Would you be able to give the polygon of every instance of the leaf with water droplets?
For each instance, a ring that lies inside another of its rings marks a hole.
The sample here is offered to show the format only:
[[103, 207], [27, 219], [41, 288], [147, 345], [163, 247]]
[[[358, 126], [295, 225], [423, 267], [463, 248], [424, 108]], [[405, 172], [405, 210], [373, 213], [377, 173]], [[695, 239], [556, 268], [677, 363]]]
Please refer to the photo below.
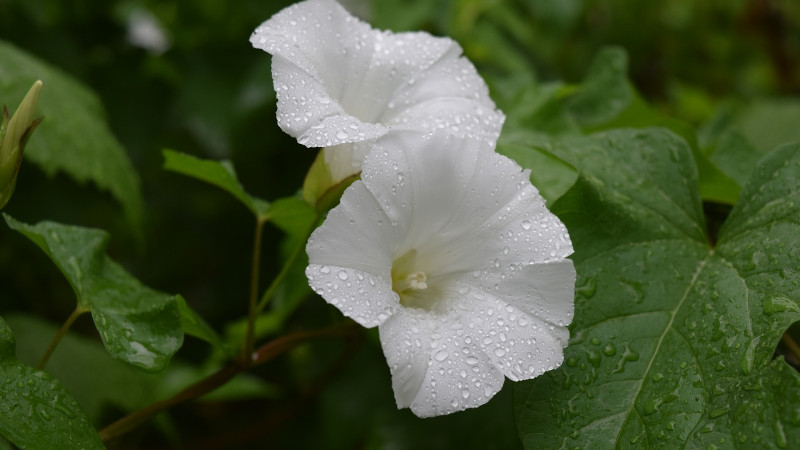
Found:
[[704, 448], [737, 446], [778, 447], [800, 441], [800, 419], [793, 408], [800, 398], [800, 375], [781, 359], [773, 360], [773, 352], [784, 331], [800, 317], [798, 277], [800, 262], [800, 143], [780, 147], [759, 163], [712, 249], [707, 240], [698, 190], [697, 173], [690, 148], [676, 136], [662, 130], [644, 130], [617, 130], [552, 145], [552, 153], [579, 169], [578, 182], [552, 207], [569, 228], [576, 250], [573, 257], [578, 274], [575, 321], [571, 327], [573, 338], [565, 353], [566, 364], [555, 371], [515, 386], [515, 409], [520, 435], [527, 448], [565, 448], [674, 447]]
[[110, 192], [114, 198], [122, 204], [126, 217], [136, 230], [142, 225], [143, 203], [140, 191], [139, 179], [125, 151], [108, 128], [100, 101], [94, 93], [60, 70], [0, 40], [0, 71], [2, 78], [0, 85], [0, 100], [21, 99], [37, 78], [43, 80], [43, 90], [38, 103], [38, 112], [46, 118], [26, 148], [25, 158], [37, 165], [51, 177], [62, 170], [78, 183], [93, 182], [102, 190]]
[[37, 370], [20, 362], [15, 356], [15, 339], [10, 329], [4, 320], [0, 317], [0, 381], [0, 434], [19, 448], [70, 448], [103, 449], [104, 447], [97, 433], [77, 403], [59, 381], [43, 371]]
[[113, 357], [127, 362], [146, 371], [159, 371], [165, 368], [173, 355], [182, 346], [183, 334], [178, 297], [162, 293], [146, 287], [105, 254], [109, 237], [107, 233], [101, 230], [65, 225], [53, 222], [41, 222], [35, 225], [29, 225], [16, 220], [7, 214], [2, 214], [8, 226], [29, 238], [46, 253], [68, 280], [76, 295], [78, 307], [90, 312], [106, 348]]

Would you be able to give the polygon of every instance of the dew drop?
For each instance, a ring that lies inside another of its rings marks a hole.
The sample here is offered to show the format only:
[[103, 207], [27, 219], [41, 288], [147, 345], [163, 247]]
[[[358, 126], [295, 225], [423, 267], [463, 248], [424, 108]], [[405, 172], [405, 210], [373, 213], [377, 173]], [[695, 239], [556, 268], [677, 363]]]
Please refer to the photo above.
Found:
[[348, 279], [348, 274], [343, 270], [338, 272], [338, 278], [343, 281]]
[[434, 357], [437, 361], [441, 362], [448, 358], [448, 353], [445, 351], [440, 351], [434, 355]]

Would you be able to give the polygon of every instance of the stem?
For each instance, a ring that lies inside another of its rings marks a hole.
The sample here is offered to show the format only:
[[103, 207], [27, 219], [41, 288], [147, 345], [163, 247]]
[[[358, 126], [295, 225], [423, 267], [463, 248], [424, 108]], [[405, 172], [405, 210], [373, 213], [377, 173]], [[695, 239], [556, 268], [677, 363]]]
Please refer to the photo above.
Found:
[[800, 345], [794, 341], [788, 333], [784, 333], [781, 338], [781, 342], [785, 345], [798, 361], [800, 361]]
[[128, 415], [111, 424], [99, 432], [101, 439], [105, 442], [116, 437], [124, 435], [156, 414], [166, 409], [184, 402], [195, 399], [220, 387], [226, 383], [237, 374], [250, 367], [262, 364], [309, 340], [323, 337], [354, 334], [359, 328], [353, 321], [317, 330], [301, 331], [280, 337], [264, 345], [255, 351], [249, 363], [235, 362], [231, 365], [222, 369], [190, 386], [172, 397], [152, 404]]
[[241, 361], [247, 364], [251, 359], [250, 355], [252, 352], [254, 344], [254, 329], [256, 317], [258, 313], [257, 305], [258, 297], [260, 262], [262, 236], [263, 226], [265, 222], [259, 218], [256, 222], [252, 262], [251, 280], [248, 315], [247, 328], [241, 356]]
[[72, 325], [79, 316], [89, 311], [88, 310], [77, 306], [58, 331], [46, 349], [36, 368], [39, 370], [43, 370], [53, 352], [61, 340], [66, 334]]
[[315, 214], [310, 227], [291, 254], [278, 275], [275, 278], [262, 296], [257, 306], [256, 313], [260, 313], [272, 297], [279, 286], [287, 275], [299, 256], [305, 248], [306, 243], [306, 239], [316, 227], [319, 219], [319, 214]]

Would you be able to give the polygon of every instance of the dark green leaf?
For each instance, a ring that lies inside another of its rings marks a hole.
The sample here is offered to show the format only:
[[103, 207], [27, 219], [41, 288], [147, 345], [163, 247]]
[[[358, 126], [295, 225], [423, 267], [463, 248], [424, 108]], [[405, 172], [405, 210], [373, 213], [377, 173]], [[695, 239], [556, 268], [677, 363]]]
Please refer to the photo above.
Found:
[[[164, 372], [157, 374], [145, 373], [119, 361], [112, 359], [98, 342], [71, 332], [64, 337], [48, 362], [46, 369], [49, 373], [58, 378], [73, 395], [87, 415], [97, 425], [104, 425], [108, 423], [98, 423], [109, 406], [128, 412], [144, 407], [148, 404], [168, 398], [213, 372], [212, 368], [201, 368], [175, 361]], [[34, 364], [56, 332], [59, 327], [31, 316], [16, 315], [6, 317], [17, 338], [16, 349], [23, 362]], [[203, 397], [203, 400], [228, 400], [241, 398], [245, 394], [263, 398], [276, 396], [277, 388], [250, 374], [239, 374], [221, 388]]]
[[164, 169], [169, 170], [189, 176], [214, 185], [228, 192], [235, 197], [251, 211], [258, 218], [262, 218], [267, 215], [270, 206], [268, 202], [248, 194], [237, 179], [237, 175], [231, 162], [226, 160], [222, 161], [206, 160], [171, 150], [163, 150], [165, 160]]
[[39, 246], [51, 259], [65, 276], [75, 292], [79, 308], [91, 311], [94, 321], [106, 348], [112, 356], [148, 371], [162, 371], [183, 342], [183, 334], [177, 297], [156, 291], [143, 285], [104, 253], [109, 237], [105, 231], [47, 222], [42, 222], [36, 225], [24, 224], [3, 213], [6, 221], [11, 228], [23, 234]]
[[[56, 350], [49, 359], [45, 368], [48, 373], [59, 379], [74, 397], [91, 421], [98, 427], [106, 424], [99, 422], [108, 405], [126, 412], [145, 406], [146, 402], [154, 400], [153, 387], [157, 379], [155, 375], [146, 373], [118, 360], [113, 359], [98, 341], [85, 338], [76, 333], [69, 332], [60, 341]], [[18, 314], [6, 316], [8, 325], [12, 328], [16, 337], [16, 350], [22, 362], [34, 366], [58, 330], [58, 326], [35, 317]]]
[[574, 259], [579, 276], [572, 339], [562, 367], [539, 378], [515, 385], [515, 408], [520, 436], [528, 448], [640, 448], [779, 447], [800, 441], [800, 418], [794, 409], [800, 396], [800, 375], [780, 359], [772, 361], [773, 351], [783, 332], [800, 317], [798, 278], [800, 271], [800, 146], [785, 146], [760, 163], [723, 230], [715, 250], [706, 241], [693, 159], [687, 145], [667, 132], [622, 130], [604, 133], [554, 149], [554, 153], [575, 165], [581, 173], [578, 182], [553, 207], [569, 228], [575, 247]]
[[26, 366], [16, 358], [14, 336], [5, 321], [0, 317], [0, 379], [3, 385], [0, 391], [0, 434], [18, 447], [39, 449], [66, 448], [103, 449], [102, 441], [77, 403], [58, 381], [45, 372]]
[[27, 146], [25, 158], [39, 166], [50, 176], [62, 170], [79, 183], [92, 181], [102, 190], [107, 190], [122, 204], [129, 221], [138, 229], [142, 223], [143, 205], [138, 177], [125, 151], [108, 128], [100, 101], [91, 91], [61, 71], [0, 40], [0, 104], [22, 97], [35, 80], [42, 79], [43, 87], [39, 99], [38, 112], [46, 117]]

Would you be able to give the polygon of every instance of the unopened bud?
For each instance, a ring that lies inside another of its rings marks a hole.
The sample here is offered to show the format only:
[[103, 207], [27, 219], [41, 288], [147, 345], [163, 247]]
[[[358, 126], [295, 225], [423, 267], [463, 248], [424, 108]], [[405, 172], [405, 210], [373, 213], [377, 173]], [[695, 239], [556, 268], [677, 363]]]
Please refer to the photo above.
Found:
[[3, 106], [2, 126], [0, 124], [0, 210], [6, 205], [12, 196], [26, 143], [37, 125], [41, 122], [42, 118], [34, 119], [35, 111], [39, 93], [42, 85], [42, 81], [36, 81], [29, 90], [14, 114], [9, 120], [8, 110]]

